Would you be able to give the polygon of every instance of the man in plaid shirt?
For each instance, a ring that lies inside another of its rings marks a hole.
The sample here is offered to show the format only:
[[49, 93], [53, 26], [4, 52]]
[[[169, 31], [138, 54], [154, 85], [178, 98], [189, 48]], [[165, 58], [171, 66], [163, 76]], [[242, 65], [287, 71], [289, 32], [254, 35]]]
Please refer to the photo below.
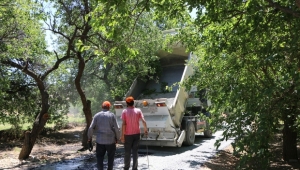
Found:
[[99, 170], [103, 170], [103, 162], [105, 153], [107, 152], [108, 160], [108, 170], [112, 170], [113, 169], [115, 150], [116, 152], [116, 145], [117, 141], [120, 137], [119, 127], [116, 120], [115, 115], [111, 112], [109, 110], [111, 105], [109, 101], [104, 101], [102, 105], [103, 110], [95, 115], [88, 130], [88, 141], [91, 142], [92, 140], [93, 133], [95, 130], [96, 134], [96, 142], [97, 144], [96, 149], [97, 167]]

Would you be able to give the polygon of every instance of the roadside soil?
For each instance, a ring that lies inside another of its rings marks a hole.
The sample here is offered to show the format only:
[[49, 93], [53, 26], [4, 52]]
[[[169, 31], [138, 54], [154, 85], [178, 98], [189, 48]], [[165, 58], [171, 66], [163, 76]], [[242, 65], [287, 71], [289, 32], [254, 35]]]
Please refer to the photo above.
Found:
[[[67, 129], [61, 130], [57, 132], [45, 132], [40, 135], [39, 136], [28, 159], [21, 161], [18, 158], [20, 152], [23, 144], [23, 140], [9, 140], [1, 138], [0, 141], [0, 169], [12, 169], [16, 170], [33, 169], [38, 169], [39, 166], [53, 163], [58, 162], [63, 162], [66, 160], [74, 158], [86, 156], [92, 154], [88, 151], [78, 151], [82, 149], [81, 142], [82, 132], [84, 128], [83, 126], [71, 126]], [[3, 132], [0, 136], [3, 136]]]
[[[239, 160], [237, 157], [233, 156], [233, 148], [231, 145], [220, 151], [214, 157], [204, 164], [204, 167], [200, 169], [203, 170], [232, 170], [237, 169], [237, 166], [239, 162]], [[270, 163], [271, 164], [268, 170], [300, 170], [300, 164], [299, 160], [297, 161], [287, 162], [282, 159], [282, 148], [281, 135], [277, 135], [274, 140], [271, 144], [271, 149], [273, 154]], [[300, 147], [298, 144], [298, 156], [300, 159]]]
[[[88, 151], [77, 151], [82, 148], [81, 143], [81, 139], [82, 133], [84, 126], [73, 126], [68, 129], [61, 130], [57, 132], [50, 132], [40, 135], [34, 146], [29, 159], [22, 161], [18, 161], [18, 155], [21, 149], [23, 140], [8, 140], [4, 138], [3, 131], [0, 135], [0, 169], [14, 169], [12, 170], [37, 169], [40, 165], [46, 166], [52, 163], [59, 162], [63, 163], [65, 161], [73, 158], [82, 157], [86, 156], [88, 159], [91, 154], [93, 154]], [[203, 165], [204, 166], [199, 169], [204, 170], [235, 170], [239, 159], [231, 154], [234, 152], [232, 146], [229, 146], [223, 150], [219, 151], [217, 155]], [[300, 169], [300, 165], [299, 161], [295, 162], [284, 162], [281, 158], [281, 153], [282, 149], [281, 145], [280, 140], [276, 140], [272, 145], [272, 149], [274, 152], [273, 158], [272, 158], [270, 170], [289, 170]], [[298, 152], [300, 149], [298, 147]]]

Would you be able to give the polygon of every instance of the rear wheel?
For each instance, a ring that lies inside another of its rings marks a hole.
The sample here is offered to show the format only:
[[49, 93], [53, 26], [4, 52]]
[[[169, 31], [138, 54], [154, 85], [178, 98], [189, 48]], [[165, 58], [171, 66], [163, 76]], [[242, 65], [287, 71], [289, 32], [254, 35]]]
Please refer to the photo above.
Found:
[[204, 133], [204, 137], [210, 138], [211, 136], [212, 138], [212, 134], [211, 130], [205, 130]]
[[189, 121], [187, 124], [186, 128], [186, 132], [185, 141], [183, 143], [184, 145], [188, 145], [189, 146], [194, 144], [195, 138], [195, 127], [193, 123], [194, 122]]
[[209, 124], [208, 120], [207, 122], [206, 120], [206, 125], [204, 133], [204, 137], [211, 138], [212, 136], [212, 132], [213, 131], [209, 130], [210, 129]]

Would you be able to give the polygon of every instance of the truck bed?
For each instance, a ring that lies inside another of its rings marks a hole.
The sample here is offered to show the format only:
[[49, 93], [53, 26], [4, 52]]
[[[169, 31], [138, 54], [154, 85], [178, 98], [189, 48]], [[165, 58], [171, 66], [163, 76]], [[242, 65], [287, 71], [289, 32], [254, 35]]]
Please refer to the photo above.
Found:
[[[152, 99], [163, 98], [174, 99], [176, 95], [178, 89], [178, 85], [174, 83], [176, 83], [180, 82], [184, 71], [185, 66], [184, 65], [181, 65], [177, 66], [173, 66], [163, 67], [162, 69], [162, 73], [159, 77], [159, 81], [151, 80], [147, 81], [145, 85], [143, 90], [141, 90], [141, 94], [139, 94], [137, 99]], [[172, 86], [171, 90], [167, 92], [162, 90], [166, 88], [165, 86], [169, 86], [170, 87]], [[151, 93], [148, 92], [151, 91]]]

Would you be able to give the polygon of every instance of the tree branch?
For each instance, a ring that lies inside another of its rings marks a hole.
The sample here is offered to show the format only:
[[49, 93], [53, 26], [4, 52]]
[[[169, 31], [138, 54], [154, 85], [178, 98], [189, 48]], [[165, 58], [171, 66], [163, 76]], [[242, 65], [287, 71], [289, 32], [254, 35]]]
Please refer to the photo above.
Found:
[[51, 72], [57, 69], [62, 62], [72, 57], [70, 56], [65, 56], [59, 59], [59, 57], [56, 62], [53, 66], [53, 67], [49, 69], [41, 76], [41, 77], [42, 82]]
[[290, 14], [294, 16], [295, 17], [299, 18], [300, 16], [300, 14], [297, 12], [296, 12], [290, 8], [282, 6], [278, 3], [277, 2], [273, 2], [273, 0], [266, 0], [270, 5], [271, 6], [277, 9], [278, 9], [284, 13]]

